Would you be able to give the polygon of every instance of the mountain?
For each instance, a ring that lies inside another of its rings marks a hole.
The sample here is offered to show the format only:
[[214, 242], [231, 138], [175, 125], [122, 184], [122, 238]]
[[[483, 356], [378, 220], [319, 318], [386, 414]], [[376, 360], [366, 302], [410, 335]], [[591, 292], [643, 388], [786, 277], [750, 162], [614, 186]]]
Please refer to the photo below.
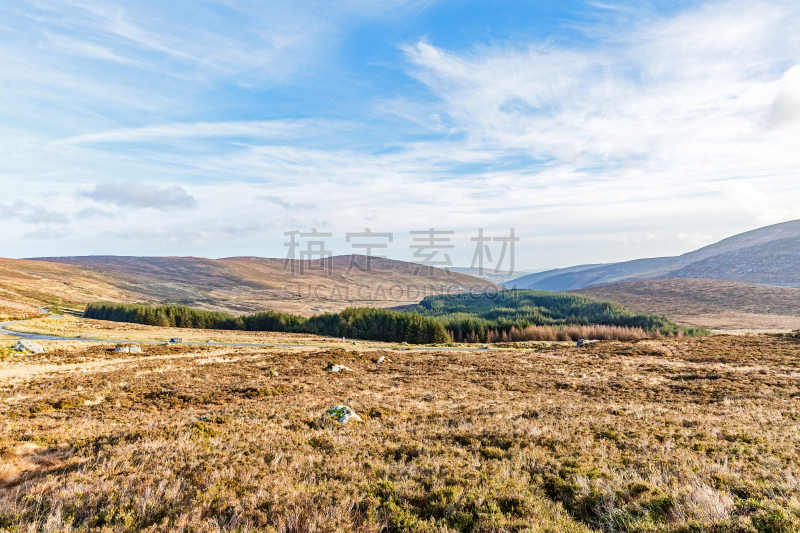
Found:
[[460, 273], [479, 278], [498, 284], [526, 275], [539, 271], [520, 271], [509, 274], [505, 271], [495, 273], [492, 268], [484, 268], [482, 274], [479, 268], [457, 267], [448, 267], [448, 270], [456, 273]]
[[688, 278], [713, 279], [791, 287], [800, 287], [800, 219], [761, 228], [727, 238], [719, 242], [680, 256], [643, 259], [602, 265], [583, 265], [532, 274], [502, 283], [508, 287], [557, 291], [565, 291], [631, 281], [672, 278]]
[[337, 311], [349, 306], [369, 306], [392, 307], [417, 303], [427, 295], [496, 289], [494, 283], [467, 275], [389, 259], [370, 258], [370, 270], [366, 272], [367, 257], [354, 255], [333, 257], [327, 264], [294, 261], [284, 266], [284, 259], [245, 257], [214, 259], [191, 257], [136, 257], [114, 256], [53, 257], [22, 260], [0, 259], [0, 316], [17, 316], [34, 313], [36, 307], [53, 304], [79, 307], [91, 301], [177, 303], [207, 309], [243, 313], [269, 309], [285, 311], [308, 316], [321, 311]]

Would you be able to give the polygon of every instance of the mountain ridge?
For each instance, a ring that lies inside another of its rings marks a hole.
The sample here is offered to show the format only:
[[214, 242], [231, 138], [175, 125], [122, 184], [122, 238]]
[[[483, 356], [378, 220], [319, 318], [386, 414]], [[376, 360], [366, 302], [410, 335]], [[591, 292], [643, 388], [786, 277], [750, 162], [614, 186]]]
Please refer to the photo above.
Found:
[[[0, 304], [7, 301], [9, 310], [4, 316], [20, 316], [12, 302], [25, 302], [29, 314], [42, 305], [82, 306], [92, 301], [106, 300], [116, 302], [174, 303], [206, 309], [242, 314], [263, 310], [274, 310], [309, 316], [323, 311], [339, 311], [349, 306], [393, 307], [417, 303], [427, 295], [457, 292], [496, 290], [498, 286], [489, 281], [458, 273], [408, 262], [355, 255], [334, 256], [323, 264], [318, 261], [285, 261], [281, 258], [266, 258], [250, 256], [215, 259], [196, 257], [72, 256], [23, 259], [0, 259]], [[367, 260], [372, 268], [366, 270]]]
[[575, 290], [625, 282], [672, 278], [686, 278], [713, 279], [791, 287], [800, 287], [800, 219], [759, 228], [729, 237], [718, 242], [678, 256], [647, 258], [596, 266], [592, 265], [578, 265], [562, 269], [556, 269], [522, 277], [503, 283], [504, 287], [558, 291]]

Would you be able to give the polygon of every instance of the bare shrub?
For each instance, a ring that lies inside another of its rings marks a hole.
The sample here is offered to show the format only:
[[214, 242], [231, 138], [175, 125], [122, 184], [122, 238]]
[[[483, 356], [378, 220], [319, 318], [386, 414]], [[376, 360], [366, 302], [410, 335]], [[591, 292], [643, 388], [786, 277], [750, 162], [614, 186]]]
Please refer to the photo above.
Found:
[[631, 328], [619, 326], [597, 325], [548, 326], [532, 325], [522, 329], [512, 328], [508, 331], [491, 330], [487, 338], [489, 343], [506, 342], [539, 341], [576, 341], [580, 339], [603, 340], [634, 341], [654, 337], [660, 337], [660, 335], [651, 334], [640, 328]]

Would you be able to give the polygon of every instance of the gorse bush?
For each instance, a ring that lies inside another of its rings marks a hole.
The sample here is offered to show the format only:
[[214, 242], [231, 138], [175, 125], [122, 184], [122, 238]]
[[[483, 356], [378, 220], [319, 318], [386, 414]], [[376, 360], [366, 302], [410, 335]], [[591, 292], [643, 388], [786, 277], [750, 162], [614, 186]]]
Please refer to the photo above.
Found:
[[688, 328], [677, 324], [665, 317], [651, 314], [635, 313], [620, 303], [598, 300], [577, 294], [524, 290], [508, 290], [492, 295], [479, 295], [467, 294], [428, 296], [411, 312], [440, 320], [454, 340], [470, 342], [495, 342], [501, 340], [568, 340], [580, 335], [578, 338], [633, 340], [650, 336], [700, 336], [710, 334], [703, 328]]
[[337, 314], [323, 314], [308, 318], [296, 315], [271, 311], [266, 311], [238, 317], [228, 313], [199, 310], [183, 306], [169, 305], [154, 306], [137, 304], [93, 303], [87, 306], [85, 317], [96, 319], [169, 327], [207, 329], [262, 331], [301, 333], [391, 342], [404, 342], [419, 344], [450, 342], [450, 337], [440, 321], [414, 313], [405, 313], [383, 309], [365, 308], [349, 308]]

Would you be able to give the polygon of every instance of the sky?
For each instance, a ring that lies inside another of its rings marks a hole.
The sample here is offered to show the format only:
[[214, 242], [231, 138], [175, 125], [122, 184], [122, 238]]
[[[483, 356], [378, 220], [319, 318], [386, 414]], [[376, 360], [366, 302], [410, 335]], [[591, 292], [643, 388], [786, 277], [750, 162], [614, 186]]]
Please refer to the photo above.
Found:
[[[13, 258], [73, 255], [280, 257], [320, 240], [335, 255], [364, 252], [356, 243], [386, 244], [372, 253], [421, 262], [425, 235], [409, 232], [436, 229], [452, 265], [469, 266], [480, 244], [497, 264], [503, 241], [476, 241], [477, 236], [504, 239], [515, 229], [515, 270], [532, 270], [681, 254], [741, 232], [800, 217], [800, 5], [796, 1], [648, 2], [401, 0], [296, 1], [200, 0], [151, 1], [19, 0], [0, 7], [0, 255]], [[290, 232], [314, 231], [331, 237], [295, 236], [300, 247], [287, 246]], [[358, 237], [369, 230], [389, 237]]]

